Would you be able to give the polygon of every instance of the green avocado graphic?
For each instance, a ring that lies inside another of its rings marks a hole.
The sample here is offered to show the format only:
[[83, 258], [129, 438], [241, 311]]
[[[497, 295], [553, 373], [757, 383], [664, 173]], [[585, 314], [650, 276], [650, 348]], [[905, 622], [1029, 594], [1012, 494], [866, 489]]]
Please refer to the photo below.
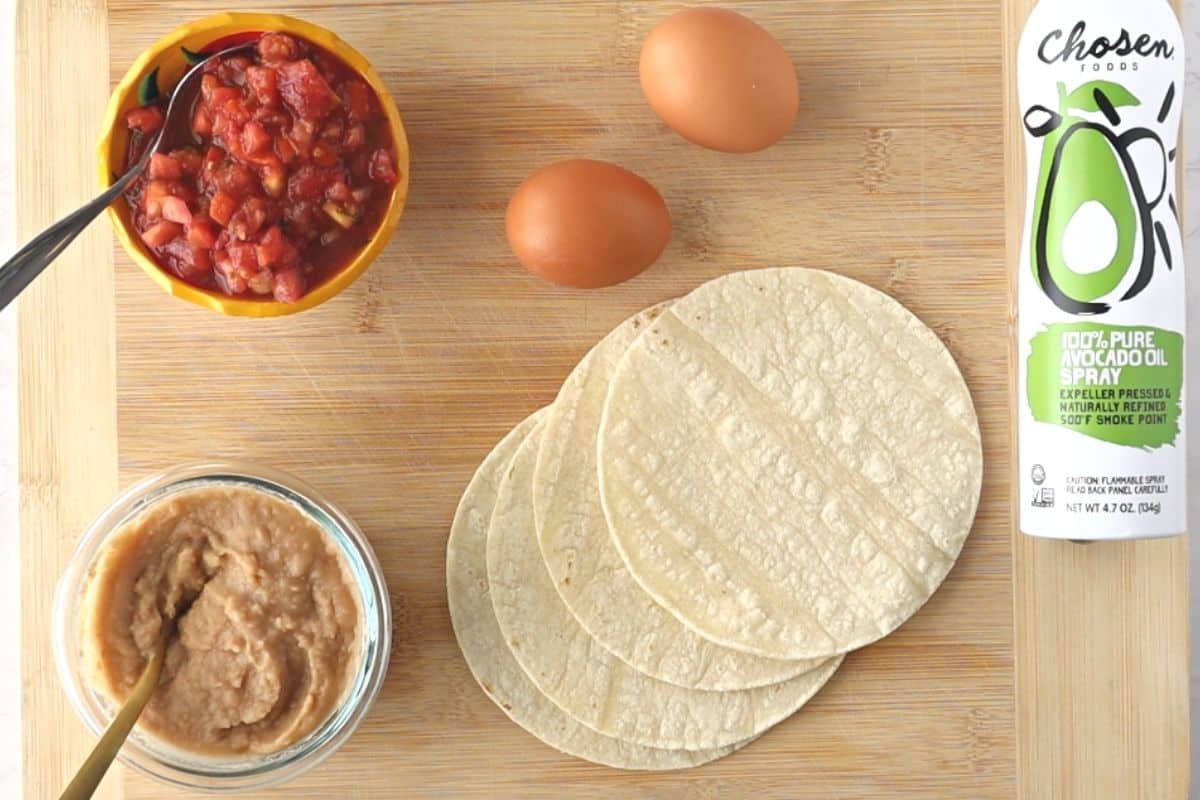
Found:
[[[1024, 121], [1030, 135], [1044, 140], [1033, 213], [1032, 266], [1040, 287], [1061, 308], [1076, 315], [1101, 314], [1111, 309], [1108, 303], [1099, 301], [1117, 289], [1134, 266], [1140, 238], [1141, 256], [1137, 275], [1123, 299], [1133, 297], [1148, 285], [1156, 256], [1151, 213], [1160, 196], [1152, 203], [1147, 200], [1128, 147], [1134, 142], [1149, 138], [1162, 145], [1156, 134], [1141, 128], [1119, 135], [1112, 128], [1120, 124], [1118, 108], [1140, 105], [1140, 101], [1122, 86], [1108, 81], [1091, 81], [1068, 93], [1065, 84], [1058, 84], [1059, 108], [1056, 112], [1037, 105], [1027, 111]], [[1099, 202], [1110, 214], [1117, 228], [1117, 248], [1108, 264], [1096, 272], [1084, 273], [1073, 270], [1064, 257], [1064, 236], [1069, 224], [1085, 203]], [[1109, 125], [1096, 122], [1072, 112], [1101, 112]]]

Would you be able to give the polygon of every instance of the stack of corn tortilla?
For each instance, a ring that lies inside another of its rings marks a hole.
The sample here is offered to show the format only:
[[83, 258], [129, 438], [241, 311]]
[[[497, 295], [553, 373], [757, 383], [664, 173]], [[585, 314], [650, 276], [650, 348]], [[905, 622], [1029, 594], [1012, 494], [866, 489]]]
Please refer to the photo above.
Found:
[[734, 752], [798, 710], [826, 684], [848, 652], [891, 633], [920, 608], [947, 576], [971, 528], [981, 489], [982, 459], [979, 428], [969, 392], [949, 352], [932, 332], [896, 301], [858, 282], [821, 271], [792, 268], [733, 273], [703, 285], [684, 298], [636, 314], [598, 343], [570, 374], [553, 403], [522, 422], [486, 457], [465, 491], [452, 526], [447, 555], [448, 598], [457, 638], [477, 682], [512, 720], [554, 748], [591, 761], [625, 769], [673, 769], [700, 765]]

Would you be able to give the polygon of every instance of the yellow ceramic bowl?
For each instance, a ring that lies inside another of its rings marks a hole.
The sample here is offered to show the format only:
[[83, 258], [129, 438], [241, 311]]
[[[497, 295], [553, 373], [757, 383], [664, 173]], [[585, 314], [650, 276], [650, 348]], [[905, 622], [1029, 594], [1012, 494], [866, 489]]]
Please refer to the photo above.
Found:
[[369, 83], [377, 95], [391, 128], [399, 176], [382, 223], [362, 250], [347, 265], [293, 303], [237, 298], [199, 288], [183, 281], [159, 265], [134, 228], [128, 206], [122, 198], [108, 209], [119, 241], [132, 258], [157, 284], [174, 296], [226, 314], [256, 317], [278, 316], [306, 310], [332, 298], [356, 280], [385, 246], [397, 225], [404, 208], [408, 191], [410, 154], [399, 111], [380, 77], [361, 54], [328, 30], [296, 18], [280, 15], [252, 13], [223, 13], [180, 26], [145, 51], [131, 66], [110, 98], [105, 119], [105, 133], [99, 144], [99, 173], [101, 184], [107, 188], [124, 169], [130, 135], [124, 121], [125, 112], [142, 104], [138, 95], [147, 82], [156, 83], [164, 95], [170, 92], [189, 67], [184, 49], [198, 53], [217, 40], [239, 33], [262, 31], [280, 31], [294, 34], [338, 56]]

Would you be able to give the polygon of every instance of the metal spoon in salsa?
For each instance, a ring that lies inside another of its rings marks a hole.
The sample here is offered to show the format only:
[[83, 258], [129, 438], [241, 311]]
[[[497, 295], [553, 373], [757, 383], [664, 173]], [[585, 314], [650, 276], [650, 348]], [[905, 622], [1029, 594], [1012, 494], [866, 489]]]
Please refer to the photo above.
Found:
[[[135, 228], [162, 268], [201, 288], [239, 297], [293, 302], [340, 270], [366, 244], [383, 219], [398, 176], [390, 126], [372, 87], [340, 58], [303, 39], [285, 33], [265, 33], [253, 50], [207, 60], [200, 83], [176, 100], [192, 110], [168, 128], [146, 171], [125, 192]], [[130, 110], [125, 118], [131, 133], [127, 164], [134, 165], [165, 122], [162, 104], [151, 104]]]

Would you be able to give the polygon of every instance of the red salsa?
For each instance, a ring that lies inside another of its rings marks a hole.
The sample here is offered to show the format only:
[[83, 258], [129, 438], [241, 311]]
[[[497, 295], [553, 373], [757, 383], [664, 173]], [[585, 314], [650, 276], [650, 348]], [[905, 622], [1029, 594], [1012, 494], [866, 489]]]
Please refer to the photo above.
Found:
[[[390, 127], [372, 88], [342, 60], [306, 41], [287, 34], [266, 33], [253, 50], [207, 61], [194, 96], [179, 98], [192, 111], [179, 127], [167, 130], [148, 167], [126, 193], [135, 228], [163, 267], [193, 285], [233, 296], [294, 302], [346, 265], [368, 241], [382, 221], [398, 174]], [[165, 103], [134, 108], [125, 119], [132, 133], [127, 163], [134, 164], [164, 121]]]

